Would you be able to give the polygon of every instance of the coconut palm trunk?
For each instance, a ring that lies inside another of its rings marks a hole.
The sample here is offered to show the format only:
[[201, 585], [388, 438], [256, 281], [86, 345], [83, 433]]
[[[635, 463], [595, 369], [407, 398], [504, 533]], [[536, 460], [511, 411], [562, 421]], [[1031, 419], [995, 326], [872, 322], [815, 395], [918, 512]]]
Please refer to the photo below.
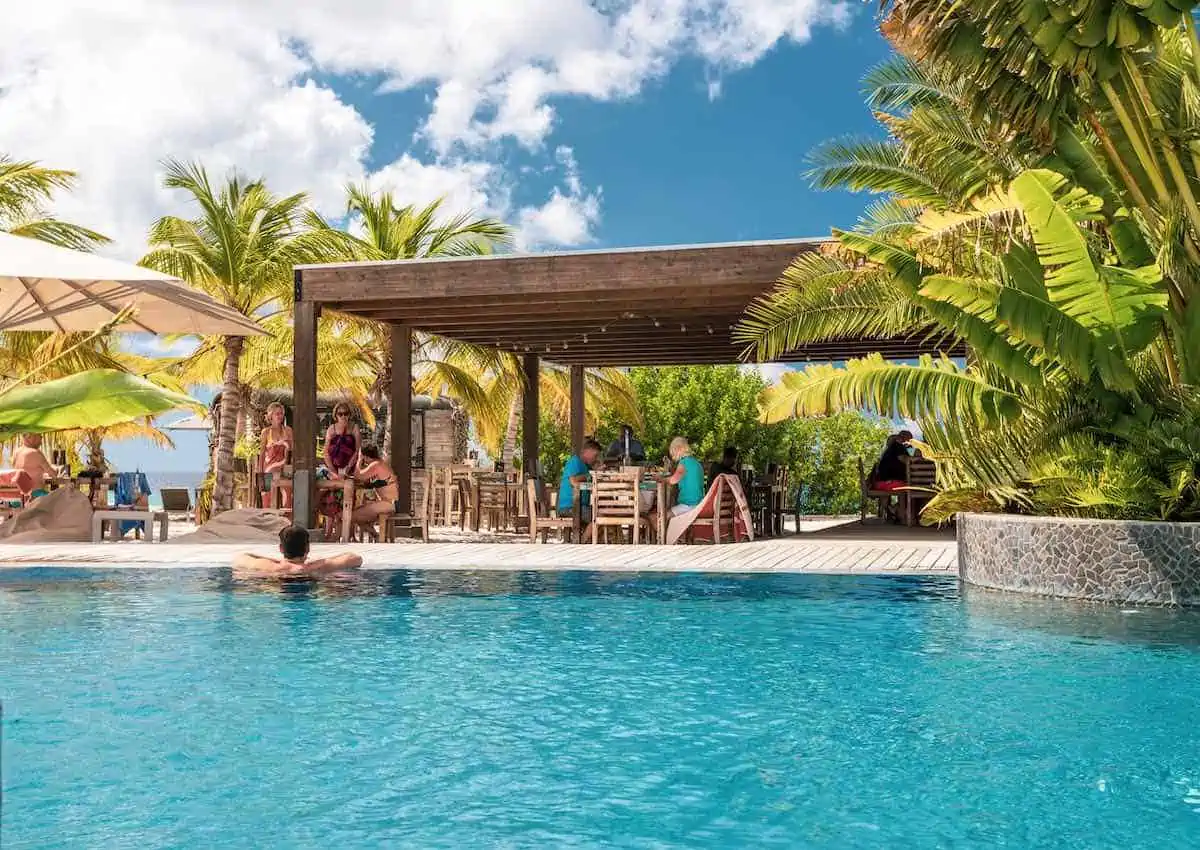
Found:
[[501, 449], [501, 459], [505, 469], [511, 469], [516, 449], [516, 442], [518, 429], [521, 418], [521, 411], [523, 395], [520, 391], [513, 394], [509, 405], [507, 425], [504, 439]]
[[216, 457], [216, 474], [213, 493], [213, 514], [233, 509], [234, 483], [234, 450], [239, 417], [240, 399], [239, 371], [244, 342], [242, 337], [226, 337], [224, 341], [225, 357], [224, 374]]

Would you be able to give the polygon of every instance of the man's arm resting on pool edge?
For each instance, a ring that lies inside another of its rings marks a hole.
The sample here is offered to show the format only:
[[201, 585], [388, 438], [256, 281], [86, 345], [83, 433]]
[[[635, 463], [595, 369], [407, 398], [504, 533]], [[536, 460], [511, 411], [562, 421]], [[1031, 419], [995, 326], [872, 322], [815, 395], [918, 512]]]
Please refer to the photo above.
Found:
[[346, 552], [306, 563], [303, 567], [306, 572], [316, 571], [332, 573], [360, 568], [363, 562], [361, 556], [351, 552]]

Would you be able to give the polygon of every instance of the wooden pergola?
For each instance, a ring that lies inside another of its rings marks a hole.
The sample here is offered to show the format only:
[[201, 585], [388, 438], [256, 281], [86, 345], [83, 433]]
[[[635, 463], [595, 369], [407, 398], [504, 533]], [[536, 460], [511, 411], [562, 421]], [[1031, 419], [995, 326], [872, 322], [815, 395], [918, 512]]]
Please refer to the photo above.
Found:
[[[826, 238], [555, 253], [301, 266], [295, 269], [294, 400], [295, 517], [312, 517], [312, 488], [316, 466], [316, 324], [323, 308], [391, 325], [393, 434], [390, 454], [399, 484], [401, 528], [411, 511], [412, 468], [408, 458], [412, 335], [417, 330], [509, 351], [522, 357], [526, 388], [523, 404], [523, 457], [538, 457], [538, 372], [542, 358], [570, 367], [572, 440], [577, 445], [583, 438], [584, 368], [608, 366], [726, 364], [746, 361], [744, 346], [733, 341], [732, 333], [749, 303], [771, 290], [791, 261], [802, 252], [820, 250]], [[894, 339], [847, 339], [804, 346], [778, 359], [783, 362], [843, 360], [875, 351], [898, 360], [946, 348], [924, 334]]]

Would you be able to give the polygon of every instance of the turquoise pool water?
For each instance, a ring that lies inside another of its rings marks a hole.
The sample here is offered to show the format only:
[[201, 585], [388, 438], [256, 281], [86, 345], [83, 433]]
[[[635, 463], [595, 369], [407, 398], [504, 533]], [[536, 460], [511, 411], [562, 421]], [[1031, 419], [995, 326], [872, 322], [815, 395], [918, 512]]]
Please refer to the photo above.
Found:
[[1200, 845], [1200, 615], [1078, 607], [967, 592], [945, 579], [837, 577], [379, 573], [320, 588], [235, 586], [222, 571], [111, 572], [41, 569], [0, 572], [0, 695], [3, 699], [3, 848], [562, 848], [1194, 848]]

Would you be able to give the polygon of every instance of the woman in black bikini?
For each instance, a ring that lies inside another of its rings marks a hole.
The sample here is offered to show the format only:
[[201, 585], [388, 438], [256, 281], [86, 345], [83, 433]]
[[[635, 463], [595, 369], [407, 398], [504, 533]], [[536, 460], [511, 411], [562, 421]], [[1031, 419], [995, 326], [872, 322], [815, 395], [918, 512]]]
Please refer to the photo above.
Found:
[[352, 521], [368, 536], [373, 540], [379, 539], [376, 524], [382, 517], [393, 514], [395, 510], [394, 504], [398, 496], [397, 480], [393, 470], [381, 457], [378, 448], [373, 445], [366, 445], [361, 448], [361, 465], [354, 476], [366, 493], [363, 504], [356, 508], [352, 515]]

